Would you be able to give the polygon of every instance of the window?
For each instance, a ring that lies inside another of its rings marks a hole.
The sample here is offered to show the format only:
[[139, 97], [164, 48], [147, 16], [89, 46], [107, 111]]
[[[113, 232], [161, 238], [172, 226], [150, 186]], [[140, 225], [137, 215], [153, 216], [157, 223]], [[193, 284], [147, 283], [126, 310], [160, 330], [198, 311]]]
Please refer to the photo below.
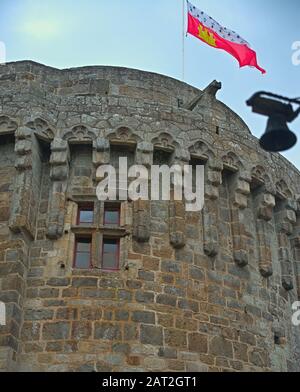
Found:
[[119, 158], [127, 158], [127, 161], [128, 167], [132, 166], [134, 163], [135, 157], [135, 153], [136, 145], [131, 145], [133, 146], [127, 145], [117, 145], [111, 144], [110, 147], [110, 161], [118, 173], [119, 165]]
[[195, 192], [196, 192], [197, 177], [196, 178], [197, 170], [197, 166], [204, 166], [206, 165], [206, 161], [200, 158], [192, 156], [191, 160], [189, 163], [190, 166], [192, 166], [192, 191]]
[[104, 209], [104, 225], [107, 226], [120, 226], [120, 205], [116, 204], [115, 205], [111, 204], [105, 204]]
[[123, 256], [122, 248], [123, 240], [127, 233], [126, 226], [121, 227], [121, 212], [122, 204], [118, 201], [104, 201], [86, 200], [83, 204], [82, 200], [78, 200], [78, 206], [76, 215], [74, 224], [71, 229], [75, 239], [74, 246], [73, 258], [70, 262], [74, 268], [81, 269], [102, 269], [106, 271], [118, 271], [122, 262], [121, 255]]
[[89, 238], [78, 238], [75, 243], [74, 262], [74, 268], [85, 269], [89, 269], [91, 266], [91, 239]]
[[78, 208], [77, 225], [89, 225], [93, 224], [94, 220], [94, 212], [93, 205], [91, 204], [87, 205], [79, 205]]
[[111, 239], [103, 238], [102, 260], [102, 269], [107, 270], [118, 270], [119, 268], [119, 255], [120, 243], [119, 239]]
[[163, 165], [170, 165], [172, 158], [173, 151], [168, 151], [161, 149], [156, 148], [154, 149], [153, 158], [153, 164], [156, 165], [160, 166]]

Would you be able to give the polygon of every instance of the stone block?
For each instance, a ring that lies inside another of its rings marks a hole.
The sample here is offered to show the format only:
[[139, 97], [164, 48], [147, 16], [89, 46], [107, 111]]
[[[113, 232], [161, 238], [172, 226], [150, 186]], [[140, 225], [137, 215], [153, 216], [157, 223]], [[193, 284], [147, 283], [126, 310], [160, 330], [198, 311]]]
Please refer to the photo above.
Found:
[[223, 357], [228, 358], [233, 358], [233, 347], [232, 342], [222, 337], [216, 336], [211, 339], [209, 343], [209, 352], [211, 355]]
[[197, 333], [192, 333], [188, 335], [188, 347], [191, 352], [196, 352], [204, 354], [208, 353], [208, 337], [204, 335]]
[[174, 348], [165, 347], [161, 347], [158, 351], [158, 356], [161, 357], [169, 359], [177, 359], [177, 350]]
[[142, 311], [134, 311], [132, 312], [132, 316], [131, 318], [133, 322], [149, 324], [155, 324], [155, 314], [154, 312]]
[[96, 289], [98, 280], [97, 278], [81, 277], [77, 277], [79, 278], [73, 278], [72, 281], [72, 286], [77, 288], [90, 287], [95, 287]]
[[157, 327], [148, 325], [141, 325], [140, 338], [141, 343], [143, 344], [147, 344], [155, 346], [161, 346], [163, 343], [163, 330], [161, 327]]
[[144, 303], [153, 303], [154, 301], [154, 294], [153, 292], [137, 291], [135, 295], [135, 298], [137, 302]]
[[175, 307], [176, 307], [177, 297], [165, 294], [158, 294], [156, 298], [156, 303], [168, 306]]
[[94, 337], [96, 339], [100, 339], [113, 341], [120, 340], [122, 339], [122, 335], [121, 326], [117, 324], [106, 322], [96, 322], [95, 324]]
[[92, 323], [89, 321], [79, 320], [81, 321], [73, 321], [72, 325], [71, 338], [76, 340], [81, 339], [88, 339], [91, 337], [92, 333]]
[[188, 332], [175, 329], [165, 329], [164, 334], [164, 342], [166, 346], [178, 348], [186, 348], [187, 346], [187, 333]]
[[51, 323], [46, 323], [43, 325], [42, 336], [43, 340], [64, 340], [69, 338], [70, 334], [70, 323], [64, 322], [55, 322]]

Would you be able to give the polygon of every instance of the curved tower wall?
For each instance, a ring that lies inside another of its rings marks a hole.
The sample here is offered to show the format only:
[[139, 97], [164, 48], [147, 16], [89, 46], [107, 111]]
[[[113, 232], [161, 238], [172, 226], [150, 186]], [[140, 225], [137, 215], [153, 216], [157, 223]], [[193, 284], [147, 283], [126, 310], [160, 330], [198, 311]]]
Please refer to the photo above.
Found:
[[[300, 297], [300, 207], [298, 197], [300, 190], [299, 172], [281, 156], [263, 152], [243, 121], [215, 97], [220, 85], [213, 83], [202, 91], [168, 77], [124, 68], [94, 67], [60, 70], [27, 61], [0, 66], [0, 300], [6, 304], [7, 324], [0, 327], [0, 369], [24, 371], [213, 371], [276, 371], [299, 370], [300, 330], [292, 325], [292, 304]], [[103, 222], [105, 207], [96, 197], [96, 170], [99, 165], [115, 162], [119, 156], [127, 156], [130, 162], [149, 166], [153, 163], [205, 164], [205, 205], [202, 212], [186, 212], [183, 202], [129, 201], [122, 202], [118, 227], [107, 227]], [[109, 272], [101, 270], [103, 241], [107, 238], [119, 239], [119, 270]], [[73, 268], [75, 240], [82, 237], [91, 239], [91, 269]], [[93, 205], [94, 221], [88, 225], [78, 225], [78, 209], [83, 206]]]

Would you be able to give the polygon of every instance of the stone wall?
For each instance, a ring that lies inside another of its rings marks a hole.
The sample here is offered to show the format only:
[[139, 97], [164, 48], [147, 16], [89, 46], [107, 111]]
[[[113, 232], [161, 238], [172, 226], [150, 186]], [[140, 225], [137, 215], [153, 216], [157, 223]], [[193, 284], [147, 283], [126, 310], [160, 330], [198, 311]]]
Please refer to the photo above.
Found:
[[[109, 67], [88, 67], [66, 70], [58, 70], [28, 61], [0, 66], [0, 301], [6, 302], [8, 324], [0, 328], [0, 369], [24, 371], [230, 371], [299, 371], [300, 347], [300, 330], [291, 323], [292, 305], [300, 296], [300, 231], [300, 174], [283, 156], [263, 152], [243, 121], [215, 97], [220, 85], [213, 83], [202, 91], [167, 77], [135, 70]], [[202, 212], [186, 212], [183, 203], [174, 201], [166, 202], [122, 202], [120, 227], [109, 230], [103, 226], [103, 204], [96, 199], [96, 167], [116, 159], [119, 149], [140, 164], [151, 165], [154, 157], [181, 164], [193, 161], [205, 164], [205, 206]], [[120, 237], [120, 271], [111, 272], [101, 271], [101, 242], [105, 234]], [[75, 235], [83, 235], [87, 230], [92, 233], [92, 269], [73, 269]], [[77, 227], [76, 221], [78, 204], [93, 201], [96, 220], [90, 228]]]

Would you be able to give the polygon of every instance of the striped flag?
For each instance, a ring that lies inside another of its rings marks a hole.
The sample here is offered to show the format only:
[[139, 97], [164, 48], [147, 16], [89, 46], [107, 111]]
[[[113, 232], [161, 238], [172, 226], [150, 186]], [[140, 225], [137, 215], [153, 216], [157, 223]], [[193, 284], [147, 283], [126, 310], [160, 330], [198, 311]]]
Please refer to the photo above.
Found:
[[256, 52], [252, 50], [248, 42], [242, 38], [239, 34], [221, 25], [211, 17], [191, 4], [188, 0], [187, 2], [188, 12], [188, 33], [194, 36], [214, 48], [224, 50], [230, 54], [238, 60], [240, 67], [249, 66], [255, 67], [265, 75], [266, 71], [258, 65]]

